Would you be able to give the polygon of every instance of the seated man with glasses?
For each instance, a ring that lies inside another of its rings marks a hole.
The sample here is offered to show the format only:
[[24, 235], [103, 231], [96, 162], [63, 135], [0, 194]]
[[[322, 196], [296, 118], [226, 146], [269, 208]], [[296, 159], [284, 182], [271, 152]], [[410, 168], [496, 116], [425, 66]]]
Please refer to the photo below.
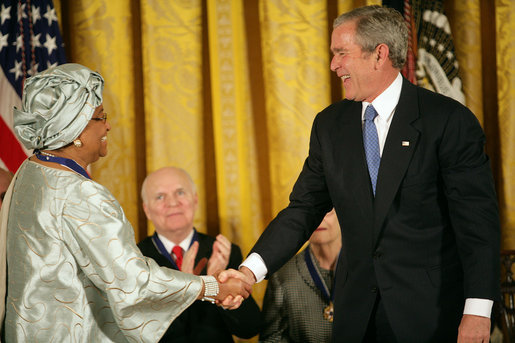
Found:
[[[194, 218], [198, 205], [198, 197], [195, 184], [186, 170], [174, 167], [164, 167], [148, 175], [143, 183], [141, 192], [145, 214], [154, 225], [156, 232], [139, 243], [138, 246], [143, 254], [155, 260], [159, 265], [198, 275], [212, 275], [227, 268], [237, 268], [242, 260], [242, 255], [239, 247], [220, 234], [215, 238], [197, 231], [194, 227]], [[258, 333], [260, 322], [260, 310], [251, 295], [237, 310], [225, 310], [208, 302], [196, 301], [177, 318], [173, 322], [160, 342], [211, 342], [233, 342], [233, 335], [242, 338], [250, 338]]]

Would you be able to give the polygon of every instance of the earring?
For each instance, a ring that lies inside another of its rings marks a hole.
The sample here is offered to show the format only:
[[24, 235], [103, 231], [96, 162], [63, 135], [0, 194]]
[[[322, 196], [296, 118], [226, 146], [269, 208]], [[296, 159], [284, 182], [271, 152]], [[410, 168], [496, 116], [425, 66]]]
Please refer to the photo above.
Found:
[[77, 139], [73, 141], [74, 146], [78, 148], [81, 148], [83, 144], [81, 140], [79, 139]]

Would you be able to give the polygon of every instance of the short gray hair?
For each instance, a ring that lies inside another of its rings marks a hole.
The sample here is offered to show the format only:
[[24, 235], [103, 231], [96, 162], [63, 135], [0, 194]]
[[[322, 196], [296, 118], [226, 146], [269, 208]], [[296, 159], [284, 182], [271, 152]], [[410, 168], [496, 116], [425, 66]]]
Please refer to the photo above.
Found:
[[349, 21], [356, 21], [356, 43], [361, 46], [362, 50], [366, 52], [373, 52], [379, 44], [386, 44], [389, 48], [389, 57], [394, 68], [402, 69], [406, 61], [408, 45], [408, 28], [401, 14], [395, 9], [375, 5], [371, 6], [360, 7], [341, 15], [334, 20], [333, 29]]

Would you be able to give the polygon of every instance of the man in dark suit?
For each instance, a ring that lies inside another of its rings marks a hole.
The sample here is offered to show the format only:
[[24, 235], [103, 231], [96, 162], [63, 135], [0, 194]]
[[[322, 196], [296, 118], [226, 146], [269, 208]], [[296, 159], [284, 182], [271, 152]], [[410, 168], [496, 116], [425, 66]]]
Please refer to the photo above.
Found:
[[[180, 168], [166, 167], [147, 175], [142, 187], [143, 207], [148, 219], [153, 222], [156, 231], [154, 235], [146, 238], [137, 245], [144, 255], [152, 258], [160, 265], [196, 274], [211, 275], [226, 268], [237, 268], [243, 259], [240, 249], [221, 234], [214, 238], [196, 231], [193, 226], [193, 222], [198, 203], [198, 198], [195, 185], [188, 173]], [[250, 338], [258, 333], [260, 324], [260, 310], [253, 298], [249, 296], [237, 310], [229, 311], [208, 302], [197, 301], [188, 308], [173, 322], [160, 342], [233, 342], [232, 335], [242, 338]]]
[[463, 105], [449, 98], [412, 85], [400, 75], [407, 49], [407, 28], [399, 12], [377, 6], [358, 8], [335, 19], [331, 42], [332, 58], [331, 69], [342, 79], [346, 99], [330, 106], [318, 114], [313, 124], [308, 157], [290, 196], [290, 203], [268, 226], [238, 271], [224, 271], [220, 278], [239, 277], [250, 282], [258, 281], [279, 269], [309, 237], [327, 211], [334, 206], [342, 228], [342, 252], [337, 267], [333, 342], [488, 342], [492, 301], [499, 297], [499, 270], [500, 228], [496, 195], [488, 158], [484, 152], [484, 134], [475, 116]]

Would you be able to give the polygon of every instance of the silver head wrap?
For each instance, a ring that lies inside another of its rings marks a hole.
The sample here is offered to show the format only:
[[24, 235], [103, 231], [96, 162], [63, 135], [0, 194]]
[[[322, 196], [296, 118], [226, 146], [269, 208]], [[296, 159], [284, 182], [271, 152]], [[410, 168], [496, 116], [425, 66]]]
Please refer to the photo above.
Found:
[[101, 75], [81, 65], [69, 63], [48, 69], [29, 78], [25, 81], [22, 99], [22, 110], [14, 108], [14, 132], [27, 149], [43, 149], [54, 150], [69, 144], [80, 135], [92, 117], [96, 107], [102, 104], [102, 94], [104, 81]]

